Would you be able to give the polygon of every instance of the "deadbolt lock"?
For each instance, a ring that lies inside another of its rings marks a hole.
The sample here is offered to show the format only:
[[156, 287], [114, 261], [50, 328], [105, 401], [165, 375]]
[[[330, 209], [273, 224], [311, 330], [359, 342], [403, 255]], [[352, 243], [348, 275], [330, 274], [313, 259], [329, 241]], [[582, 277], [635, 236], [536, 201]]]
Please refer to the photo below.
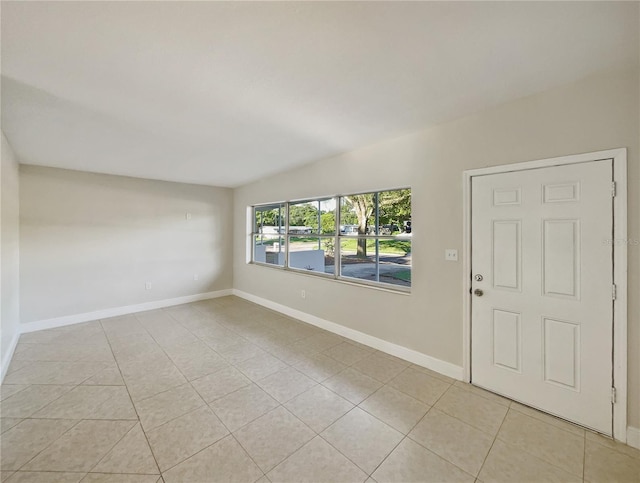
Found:
[[475, 281], [479, 282], [483, 280], [483, 276], [480, 274], [476, 274], [474, 277]]

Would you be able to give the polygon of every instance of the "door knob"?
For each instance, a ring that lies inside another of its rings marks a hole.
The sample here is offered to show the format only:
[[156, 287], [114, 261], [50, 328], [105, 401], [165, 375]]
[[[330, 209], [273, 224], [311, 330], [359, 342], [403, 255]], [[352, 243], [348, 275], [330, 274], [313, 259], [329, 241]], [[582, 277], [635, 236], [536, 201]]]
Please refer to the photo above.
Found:
[[475, 289], [473, 293], [475, 294], [473, 295], [480, 296], [478, 297], [483, 296], [483, 290], [479, 289]]

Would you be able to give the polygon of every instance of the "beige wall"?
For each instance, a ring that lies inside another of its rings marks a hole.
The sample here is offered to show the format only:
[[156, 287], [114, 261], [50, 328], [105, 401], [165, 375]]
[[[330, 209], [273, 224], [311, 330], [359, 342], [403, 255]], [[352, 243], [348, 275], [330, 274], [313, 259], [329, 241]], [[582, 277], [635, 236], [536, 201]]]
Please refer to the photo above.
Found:
[[[57, 169], [22, 165], [20, 171], [20, 300], [22, 323], [232, 288], [232, 193], [230, 189], [146, 180]], [[151, 290], [145, 290], [145, 282], [151, 282]], [[191, 220], [186, 220], [186, 213], [191, 213]]]
[[17, 336], [19, 323], [19, 187], [18, 164], [11, 147], [2, 132], [1, 139], [0, 198], [1, 215], [0, 232], [1, 245], [0, 252], [0, 269], [1, 273], [0, 284], [1, 300], [0, 329], [0, 355], [2, 363], [2, 374], [6, 369], [4, 363], [13, 338]]
[[[234, 190], [235, 221], [234, 287], [241, 290], [343, 325], [458, 365], [462, 365], [462, 264], [443, 261], [445, 248], [462, 249], [462, 171], [470, 169], [627, 146], [629, 159], [629, 238], [640, 239], [639, 80], [638, 71], [606, 74], [502, 105], [473, 116], [386, 141], [262, 180]], [[413, 286], [411, 296], [397, 294], [246, 264], [246, 207], [257, 203], [411, 185], [413, 197]], [[629, 248], [629, 424], [640, 428], [640, 298], [640, 246], [632, 244]], [[299, 297], [300, 289], [306, 289], [306, 299]]]

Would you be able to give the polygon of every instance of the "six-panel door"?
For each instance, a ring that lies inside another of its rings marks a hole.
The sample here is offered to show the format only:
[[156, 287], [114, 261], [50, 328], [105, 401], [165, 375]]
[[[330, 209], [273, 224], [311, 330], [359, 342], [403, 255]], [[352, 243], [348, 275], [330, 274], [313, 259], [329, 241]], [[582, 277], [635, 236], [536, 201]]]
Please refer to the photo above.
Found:
[[482, 281], [473, 281], [473, 288], [482, 290], [482, 296], [472, 295], [472, 382], [521, 402], [610, 435], [612, 431], [612, 407], [611, 403], [613, 310], [612, 294], [613, 274], [611, 237], [613, 224], [612, 205], [612, 159], [578, 164], [474, 177], [472, 181], [472, 275], [482, 275]]

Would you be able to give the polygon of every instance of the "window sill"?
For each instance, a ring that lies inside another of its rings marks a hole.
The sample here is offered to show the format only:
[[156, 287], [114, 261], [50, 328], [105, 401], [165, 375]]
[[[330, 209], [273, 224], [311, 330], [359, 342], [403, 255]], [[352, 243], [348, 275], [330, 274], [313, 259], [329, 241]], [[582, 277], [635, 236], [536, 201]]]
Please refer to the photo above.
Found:
[[294, 269], [282, 266], [258, 262], [252, 261], [246, 264], [274, 269], [289, 273], [320, 279], [329, 280], [351, 286], [367, 288], [394, 294], [406, 296], [410, 296], [412, 288], [403, 286], [394, 286], [390, 284], [376, 283], [378, 282], [359, 281], [353, 278], [339, 276], [336, 279], [335, 275], [317, 272], [315, 274], [305, 270]]

